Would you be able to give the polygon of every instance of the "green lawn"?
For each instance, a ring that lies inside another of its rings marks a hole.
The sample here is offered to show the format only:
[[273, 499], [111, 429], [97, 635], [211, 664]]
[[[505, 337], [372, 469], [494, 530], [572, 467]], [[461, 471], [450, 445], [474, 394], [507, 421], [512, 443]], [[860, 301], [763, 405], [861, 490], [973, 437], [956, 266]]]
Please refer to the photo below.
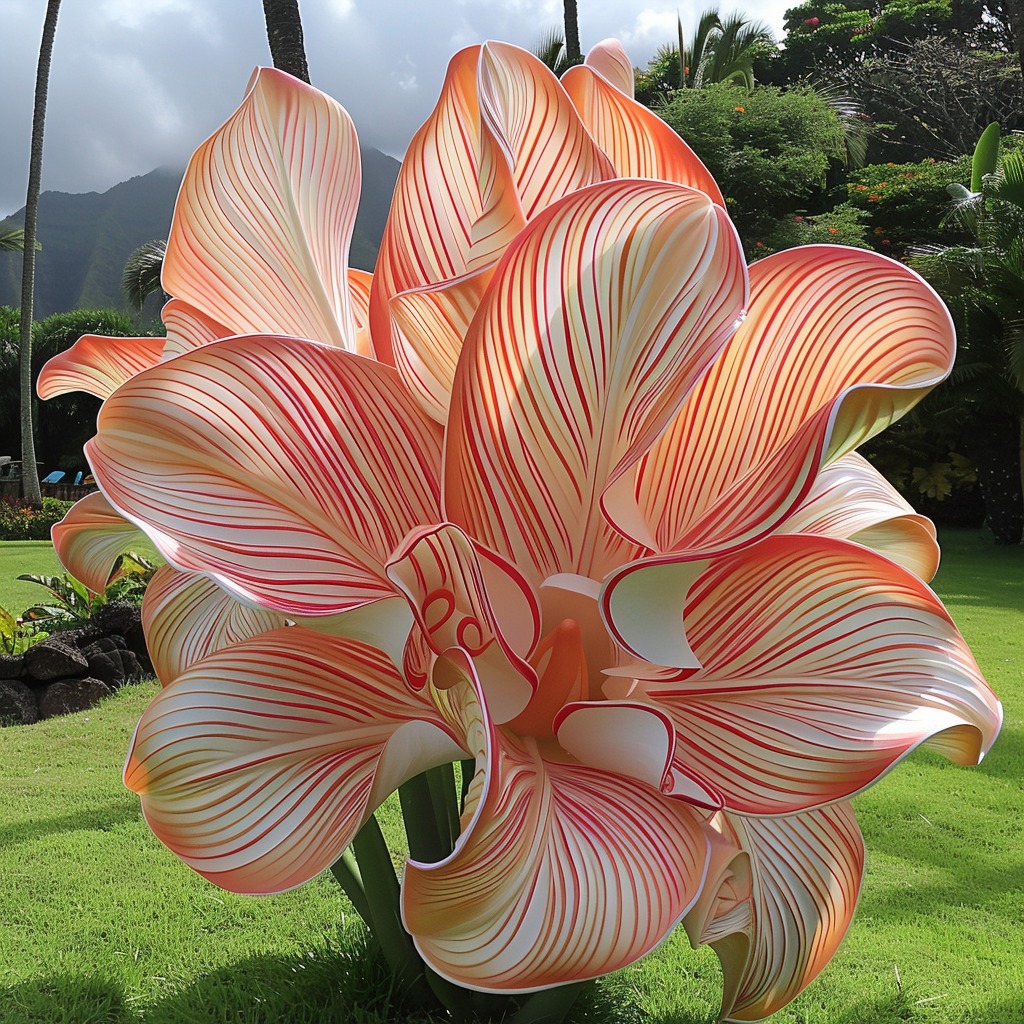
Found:
[[[250, 1024], [381, 1021], [386, 1018], [387, 995], [361, 949], [359, 925], [337, 886], [328, 877], [277, 898], [233, 897], [198, 878], [162, 848], [142, 822], [136, 799], [120, 785], [120, 769], [133, 724], [155, 688], [142, 685], [124, 690], [94, 712], [0, 731], [0, 1020], [5, 1024]], [[1016, 1024], [1024, 1020], [1024, 682], [1024, 549], [996, 549], [982, 534], [963, 531], [944, 537], [945, 560], [936, 584], [1007, 710], [1005, 731], [982, 767], [961, 770], [925, 753], [916, 754], [856, 802], [869, 849], [867, 880], [853, 928], [829, 969], [772, 1024]], [[714, 954], [693, 954], [679, 933], [646, 960], [605, 982], [576, 1022], [614, 1021], [618, 1024], [704, 1024], [714, 1017], [720, 981]], [[0, 580], [37, 567], [10, 564], [24, 552], [42, 560], [43, 546], [0, 544]]]
[[63, 570], [49, 541], [2, 541], [0, 545], [0, 606], [17, 615], [46, 596], [45, 591], [36, 584], [18, 580], [17, 576], [24, 574], [47, 575], [60, 574]]

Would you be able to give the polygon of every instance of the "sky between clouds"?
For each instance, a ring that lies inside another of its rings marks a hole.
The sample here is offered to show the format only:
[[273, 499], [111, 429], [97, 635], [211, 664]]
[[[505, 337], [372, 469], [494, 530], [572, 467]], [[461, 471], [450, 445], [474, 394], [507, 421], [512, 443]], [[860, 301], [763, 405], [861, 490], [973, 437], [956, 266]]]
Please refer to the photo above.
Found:
[[[261, 0], [64, 0], [59, 18], [51, 72], [45, 138], [42, 189], [70, 192], [105, 191], [118, 182], [161, 166], [183, 167], [192, 150], [235, 110], [254, 66], [270, 63]], [[560, 0], [300, 0], [312, 84], [338, 99], [352, 115], [362, 143], [401, 158], [409, 139], [433, 107], [449, 57], [461, 47], [493, 38], [531, 48], [562, 19]], [[44, 0], [0, 0], [0, 35], [5, 42], [0, 78], [3, 144], [0, 148], [0, 218], [24, 206], [36, 62], [45, 8]], [[708, 0], [579, 0], [580, 37], [583, 50], [612, 35], [622, 39], [634, 64], [644, 66], [659, 45], [675, 40], [677, 11], [688, 34]], [[740, 8], [765, 22], [780, 36], [784, 10], [796, 0], [756, 0]]]

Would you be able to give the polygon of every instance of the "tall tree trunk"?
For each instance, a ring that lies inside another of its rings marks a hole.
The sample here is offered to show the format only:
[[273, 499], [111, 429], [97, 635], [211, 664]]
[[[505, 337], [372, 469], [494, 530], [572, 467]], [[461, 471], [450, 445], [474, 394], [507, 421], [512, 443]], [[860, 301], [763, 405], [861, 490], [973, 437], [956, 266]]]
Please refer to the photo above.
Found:
[[309, 84], [310, 80], [304, 46], [301, 18], [297, 0], [263, 0], [267, 35], [274, 66]]
[[35, 452], [33, 414], [34, 394], [32, 376], [32, 338], [38, 209], [42, 163], [44, 129], [51, 58], [60, 4], [60, 0], [48, 0], [41, 41], [37, 68], [24, 229], [24, 245], [19, 344], [20, 368], [20, 401], [22, 445], [22, 493], [25, 500], [36, 507], [41, 506], [42, 498]]
[[564, 0], [565, 45], [566, 49], [566, 59], [568, 64], [573, 65], [580, 63], [582, 59], [579, 36], [577, 4], [575, 0]]

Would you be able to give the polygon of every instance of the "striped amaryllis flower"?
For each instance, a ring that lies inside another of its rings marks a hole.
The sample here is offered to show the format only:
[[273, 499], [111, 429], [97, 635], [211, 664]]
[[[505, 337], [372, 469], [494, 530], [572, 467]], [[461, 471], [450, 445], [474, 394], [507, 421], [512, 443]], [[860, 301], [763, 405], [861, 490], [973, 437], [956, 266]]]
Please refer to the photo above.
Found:
[[[410, 393], [401, 371], [339, 347], [265, 333], [218, 340], [138, 373], [106, 401], [87, 455], [110, 506], [149, 535], [169, 560], [249, 605], [298, 625], [264, 631], [186, 659], [141, 719], [124, 772], [157, 836], [203, 875], [236, 892], [275, 892], [300, 884], [333, 863], [387, 793], [427, 767], [469, 755], [476, 764], [454, 852], [436, 863], [408, 862], [402, 889], [403, 920], [424, 960], [442, 976], [474, 989], [518, 993], [598, 976], [644, 955], [680, 921], [724, 959], [727, 1015], [754, 1020], [790, 1000], [829, 958], [851, 917], [864, 855], [847, 800], [925, 741], [963, 764], [980, 758], [997, 731], [1001, 711], [945, 610], [920, 577], [931, 573], [933, 538], [851, 450], [911, 407], [948, 370], [954, 349], [950, 320], [935, 296], [911, 271], [872, 253], [821, 246], [779, 254], [745, 270], [732, 224], [707, 193], [673, 183], [614, 178], [578, 189], [531, 214], [488, 273], [453, 374], [444, 425]], [[905, 565], [856, 541], [877, 542]]]
[[[104, 400], [135, 374], [212, 341], [243, 333], [281, 333], [310, 338], [369, 356], [368, 313], [370, 274], [347, 268], [361, 178], [358, 142], [350, 117], [337, 102], [286, 74], [264, 67], [253, 74], [239, 108], [193, 155], [186, 170], [172, 221], [162, 272], [162, 289], [173, 296], [162, 309], [166, 337], [114, 338], [87, 335], [45, 364], [37, 388], [42, 399], [82, 390]], [[283, 617], [241, 606], [208, 580], [162, 568], [146, 597], [143, 619], [153, 664], [161, 681], [173, 678], [192, 658], [256, 632], [284, 625]], [[78, 502], [54, 531], [55, 548], [65, 569], [98, 593], [111, 582], [120, 552], [137, 541], [138, 530], [97, 493]]]

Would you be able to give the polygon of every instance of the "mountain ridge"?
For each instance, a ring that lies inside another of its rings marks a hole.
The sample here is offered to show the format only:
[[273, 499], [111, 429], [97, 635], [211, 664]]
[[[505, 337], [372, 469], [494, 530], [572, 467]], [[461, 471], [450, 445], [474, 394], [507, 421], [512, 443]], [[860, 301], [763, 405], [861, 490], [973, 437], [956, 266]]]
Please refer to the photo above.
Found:
[[[138, 246], [153, 239], [167, 237], [183, 171], [169, 168], [159, 168], [119, 183], [104, 192], [71, 193], [47, 191], [40, 196], [38, 237], [43, 247], [38, 251], [36, 265], [35, 318], [80, 308], [127, 308], [121, 288], [121, 276], [126, 260]], [[350, 254], [351, 266], [365, 270], [373, 269], [400, 163], [374, 148], [361, 150], [363, 187]], [[20, 306], [21, 262], [18, 253], [0, 253], [0, 305]], [[0, 231], [24, 225], [24, 208], [0, 221]]]

